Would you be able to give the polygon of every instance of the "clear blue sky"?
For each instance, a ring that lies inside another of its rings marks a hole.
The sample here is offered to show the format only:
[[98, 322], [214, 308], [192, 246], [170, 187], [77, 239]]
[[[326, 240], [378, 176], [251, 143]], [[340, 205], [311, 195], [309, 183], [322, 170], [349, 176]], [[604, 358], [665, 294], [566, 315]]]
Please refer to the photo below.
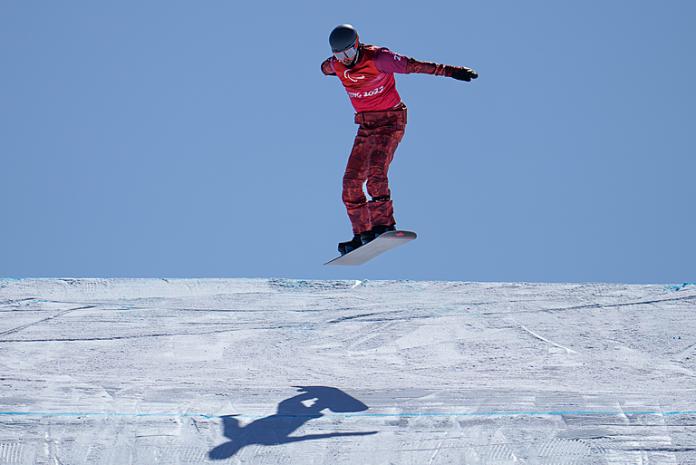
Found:
[[[599, 281], [645, 283], [696, 281], [696, 3], [691, 1], [639, 1], [349, 2], [120, 1], [116, 2], [4, 0], [0, 4], [0, 276], [247, 277], [430, 279], [489, 281]], [[341, 178], [356, 129], [348, 99], [337, 79], [322, 76], [318, 66], [330, 53], [326, 39], [334, 25], [345, 22], [355, 24], [364, 40], [419, 59], [474, 67], [481, 75], [473, 84], [424, 75], [397, 75], [397, 86], [409, 109], [409, 125], [390, 172], [398, 227], [418, 231], [419, 240], [356, 270], [321, 266], [335, 255], [336, 243], [352, 236], [341, 198]]]

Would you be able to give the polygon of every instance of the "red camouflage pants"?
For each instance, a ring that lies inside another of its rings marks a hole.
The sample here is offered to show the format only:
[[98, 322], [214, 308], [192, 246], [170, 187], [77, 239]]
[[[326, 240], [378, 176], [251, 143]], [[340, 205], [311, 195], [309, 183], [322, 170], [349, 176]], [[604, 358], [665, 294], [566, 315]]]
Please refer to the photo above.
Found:
[[[379, 225], [391, 226], [395, 224], [393, 208], [387, 176], [389, 167], [397, 147], [403, 137], [407, 120], [407, 107], [403, 103], [391, 110], [359, 112], [355, 116], [355, 122], [359, 127], [343, 178], [343, 188], [342, 199], [344, 203], [355, 235], [368, 231], [374, 226]], [[363, 188], [366, 181], [367, 191], [371, 198], [368, 203]]]

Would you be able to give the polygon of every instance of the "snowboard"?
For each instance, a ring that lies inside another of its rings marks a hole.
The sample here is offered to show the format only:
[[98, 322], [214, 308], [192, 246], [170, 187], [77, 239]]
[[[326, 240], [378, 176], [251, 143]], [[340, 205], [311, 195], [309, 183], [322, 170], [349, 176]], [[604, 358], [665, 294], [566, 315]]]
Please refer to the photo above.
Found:
[[388, 231], [380, 235], [375, 239], [364, 245], [346, 254], [333, 259], [324, 265], [360, 265], [366, 262], [388, 250], [392, 249], [416, 239], [417, 236], [415, 232], [409, 231], [396, 230], [394, 231]]

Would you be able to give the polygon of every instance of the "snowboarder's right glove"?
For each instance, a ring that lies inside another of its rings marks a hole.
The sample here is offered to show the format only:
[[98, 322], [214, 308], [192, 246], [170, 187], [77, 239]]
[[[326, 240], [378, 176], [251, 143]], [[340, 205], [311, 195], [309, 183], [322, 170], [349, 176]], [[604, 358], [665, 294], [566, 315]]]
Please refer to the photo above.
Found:
[[465, 67], [455, 67], [451, 73], [451, 77], [458, 80], [465, 81], [470, 81], [477, 78], [479, 74], [475, 70]]

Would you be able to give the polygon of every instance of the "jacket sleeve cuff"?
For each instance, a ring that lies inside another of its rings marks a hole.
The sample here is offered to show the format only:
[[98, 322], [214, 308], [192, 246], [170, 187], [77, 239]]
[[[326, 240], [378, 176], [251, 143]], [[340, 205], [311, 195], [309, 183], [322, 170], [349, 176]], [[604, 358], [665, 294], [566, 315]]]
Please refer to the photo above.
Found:
[[409, 58], [406, 65], [407, 73], [429, 74], [439, 76], [451, 77], [452, 73], [454, 67], [447, 65], [430, 62], [424, 62]]

